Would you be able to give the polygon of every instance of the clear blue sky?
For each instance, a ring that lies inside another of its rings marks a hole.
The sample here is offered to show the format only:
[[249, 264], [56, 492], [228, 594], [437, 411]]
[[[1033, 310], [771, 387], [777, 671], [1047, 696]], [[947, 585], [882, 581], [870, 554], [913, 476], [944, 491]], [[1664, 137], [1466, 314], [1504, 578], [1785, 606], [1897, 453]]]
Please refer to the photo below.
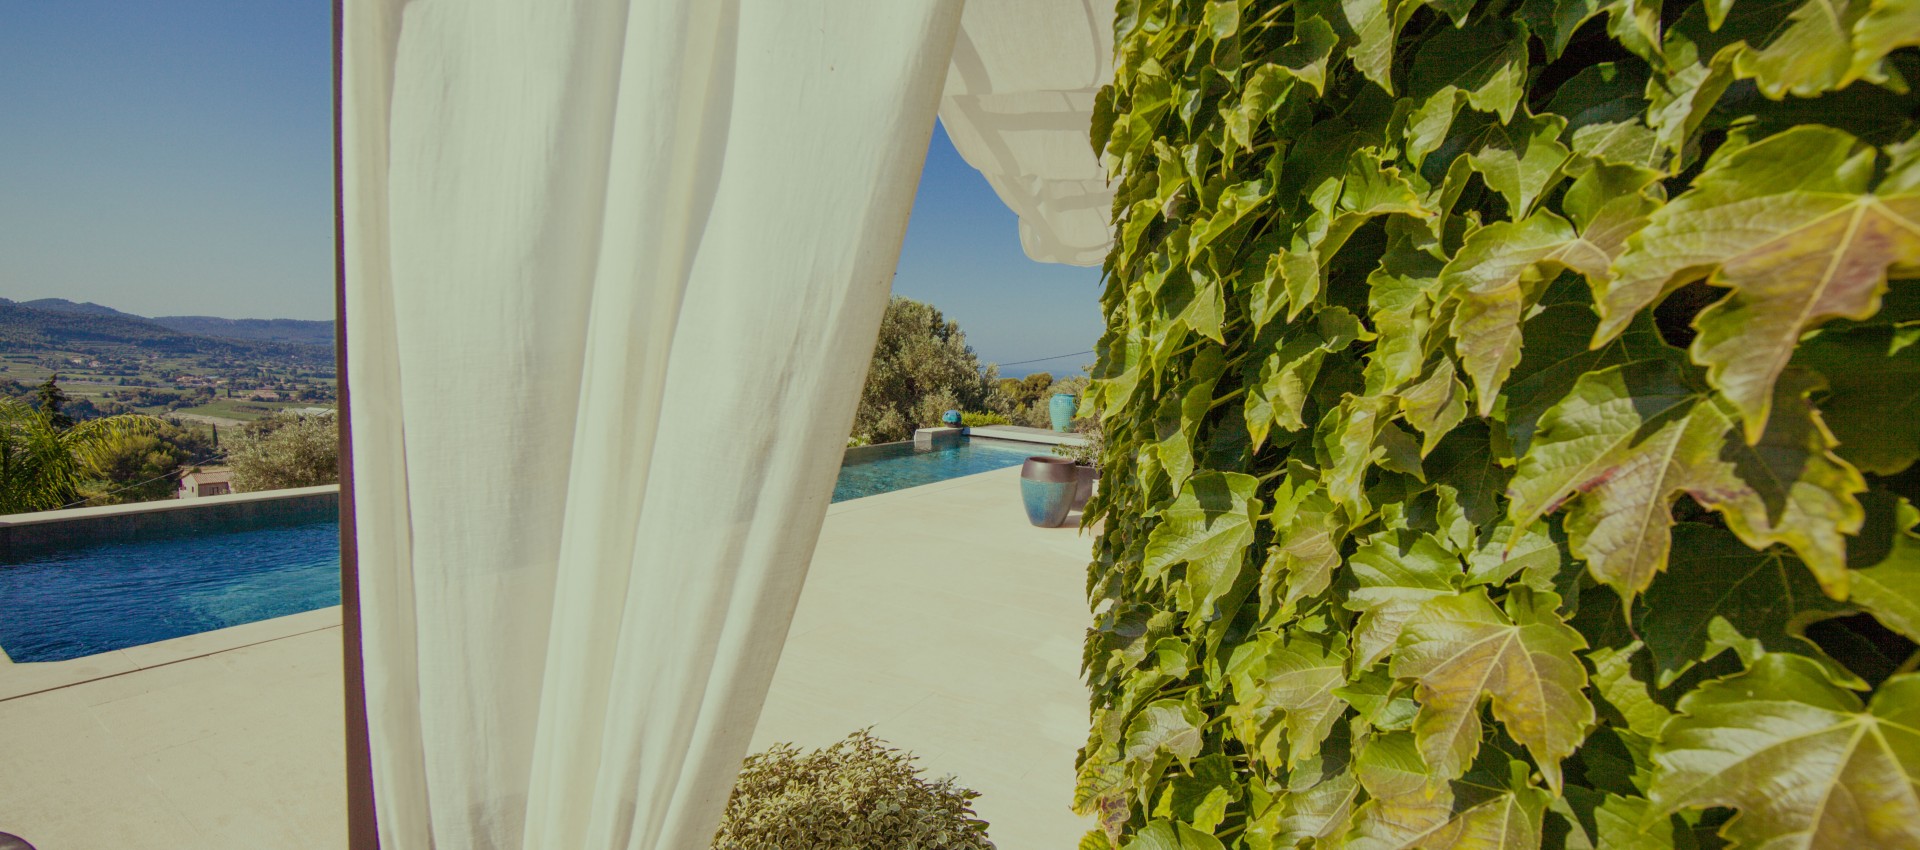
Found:
[[[60, 296], [146, 315], [201, 314], [238, 318], [330, 318], [332, 314], [331, 11], [327, 2], [12, 0], [0, 3], [0, 295], [18, 300]], [[1098, 271], [1029, 262], [1019, 248], [1016, 220], [936, 129], [894, 287], [896, 293], [932, 303], [960, 323], [983, 360], [1009, 362], [1091, 349], [1100, 329]], [[1009, 375], [1037, 369], [1076, 371], [1090, 356], [1008, 368]]]

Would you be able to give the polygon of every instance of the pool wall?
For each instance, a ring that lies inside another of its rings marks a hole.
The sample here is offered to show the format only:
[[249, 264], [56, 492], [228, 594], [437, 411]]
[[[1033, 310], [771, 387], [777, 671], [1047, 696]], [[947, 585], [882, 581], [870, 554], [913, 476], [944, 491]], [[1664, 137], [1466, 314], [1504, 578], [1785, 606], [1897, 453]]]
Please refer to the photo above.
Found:
[[12, 557], [14, 553], [96, 542], [104, 539], [127, 540], [255, 526], [301, 523], [337, 518], [339, 509], [339, 485], [322, 486], [138, 503], [122, 505], [0, 515], [0, 558]]

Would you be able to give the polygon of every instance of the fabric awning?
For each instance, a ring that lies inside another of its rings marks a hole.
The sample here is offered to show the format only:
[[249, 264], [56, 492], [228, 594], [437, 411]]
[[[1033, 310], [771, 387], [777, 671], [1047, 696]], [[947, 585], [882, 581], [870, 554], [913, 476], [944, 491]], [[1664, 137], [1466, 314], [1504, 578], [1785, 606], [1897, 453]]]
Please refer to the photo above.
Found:
[[1083, 266], [1099, 266], [1111, 242], [1110, 215], [1113, 193], [1088, 137], [1095, 95], [1112, 77], [1114, 0], [970, 0], [965, 10], [939, 110], [939, 118], [960, 155], [983, 174], [1000, 199], [1019, 216], [1023, 249], [1035, 261]]

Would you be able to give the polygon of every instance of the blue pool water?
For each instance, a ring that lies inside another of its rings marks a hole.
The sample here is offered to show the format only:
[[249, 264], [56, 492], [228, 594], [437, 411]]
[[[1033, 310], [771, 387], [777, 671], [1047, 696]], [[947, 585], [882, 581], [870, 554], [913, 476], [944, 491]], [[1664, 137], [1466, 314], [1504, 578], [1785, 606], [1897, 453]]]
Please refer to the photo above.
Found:
[[847, 458], [839, 473], [832, 501], [839, 502], [1021, 464], [1029, 456], [1049, 453], [1044, 447], [999, 444], [974, 439], [957, 447], [929, 452], [914, 453], [910, 444], [893, 444], [870, 448]]
[[[327, 521], [76, 547], [0, 562], [0, 646], [15, 663], [65, 660], [339, 604], [337, 521]], [[974, 443], [934, 452], [914, 453], [909, 446], [883, 446], [849, 459], [840, 472], [832, 500], [837, 502], [1010, 466], [1044, 450]]]

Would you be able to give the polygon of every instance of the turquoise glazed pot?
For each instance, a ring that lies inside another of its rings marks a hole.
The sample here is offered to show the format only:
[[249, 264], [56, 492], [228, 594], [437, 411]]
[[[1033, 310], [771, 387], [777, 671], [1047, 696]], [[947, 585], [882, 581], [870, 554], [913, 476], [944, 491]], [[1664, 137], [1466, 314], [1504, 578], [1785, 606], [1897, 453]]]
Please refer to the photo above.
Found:
[[1049, 403], [1049, 410], [1052, 426], [1055, 431], [1064, 432], [1069, 430], [1073, 416], [1076, 410], [1076, 398], [1073, 394], [1059, 393], [1052, 396]]
[[1030, 524], [1040, 527], [1059, 527], [1065, 520], [1072, 507], [1079, 486], [1080, 476], [1071, 460], [1062, 457], [1034, 456], [1028, 458], [1023, 466], [1021, 476], [1021, 489], [1023, 502]]

